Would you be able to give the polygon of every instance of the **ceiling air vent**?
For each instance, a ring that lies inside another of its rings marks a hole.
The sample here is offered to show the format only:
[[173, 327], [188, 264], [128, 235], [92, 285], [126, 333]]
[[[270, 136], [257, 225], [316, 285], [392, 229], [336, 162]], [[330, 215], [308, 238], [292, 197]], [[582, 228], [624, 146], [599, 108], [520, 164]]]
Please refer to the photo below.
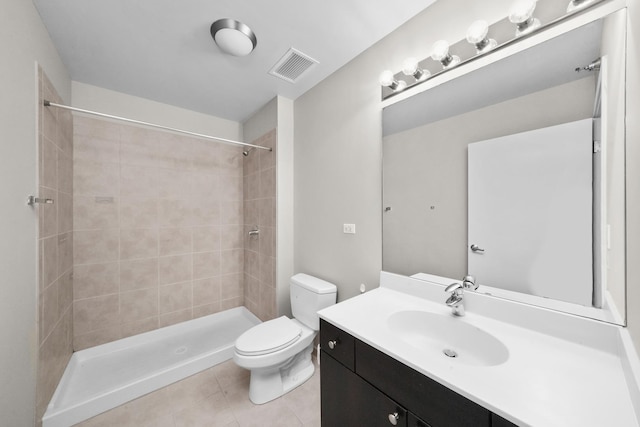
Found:
[[269, 72], [269, 74], [278, 77], [291, 83], [295, 83], [298, 78], [306, 71], [316, 64], [318, 63], [318, 61], [291, 47], [285, 54], [273, 67]]

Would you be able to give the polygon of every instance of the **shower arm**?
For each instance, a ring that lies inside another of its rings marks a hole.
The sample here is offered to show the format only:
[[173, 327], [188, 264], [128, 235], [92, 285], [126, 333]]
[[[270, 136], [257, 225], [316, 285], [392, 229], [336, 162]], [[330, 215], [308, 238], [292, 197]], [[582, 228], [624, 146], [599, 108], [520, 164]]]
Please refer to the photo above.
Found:
[[224, 138], [207, 135], [156, 124], [112, 115], [68, 106], [44, 100], [43, 105], [47, 107], [53, 107], [87, 114], [126, 122], [150, 127], [187, 135], [199, 138], [217, 141], [225, 143], [237, 145], [259, 149], [268, 151], [272, 151], [272, 148], [252, 144], [228, 139]]

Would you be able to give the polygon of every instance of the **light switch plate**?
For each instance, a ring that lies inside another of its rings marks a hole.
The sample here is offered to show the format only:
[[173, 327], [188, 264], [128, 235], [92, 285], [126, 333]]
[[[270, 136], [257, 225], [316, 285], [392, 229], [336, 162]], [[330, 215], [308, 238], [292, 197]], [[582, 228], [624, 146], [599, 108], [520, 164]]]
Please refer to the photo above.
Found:
[[343, 224], [343, 233], [348, 234], [355, 234], [356, 232], [355, 228], [355, 224]]

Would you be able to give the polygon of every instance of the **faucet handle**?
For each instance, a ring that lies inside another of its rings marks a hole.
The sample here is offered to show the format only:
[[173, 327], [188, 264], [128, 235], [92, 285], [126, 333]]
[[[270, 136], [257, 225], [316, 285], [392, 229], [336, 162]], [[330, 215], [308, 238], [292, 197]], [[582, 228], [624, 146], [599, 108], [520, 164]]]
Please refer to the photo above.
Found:
[[463, 278], [462, 286], [465, 288], [475, 290], [479, 287], [478, 286], [475, 282], [476, 280], [475, 276], [469, 275], [468, 275]]
[[449, 293], [453, 293], [454, 292], [458, 293], [458, 291], [462, 292], [463, 288], [463, 284], [459, 282], [455, 282], [449, 285], [445, 288], [445, 292]]

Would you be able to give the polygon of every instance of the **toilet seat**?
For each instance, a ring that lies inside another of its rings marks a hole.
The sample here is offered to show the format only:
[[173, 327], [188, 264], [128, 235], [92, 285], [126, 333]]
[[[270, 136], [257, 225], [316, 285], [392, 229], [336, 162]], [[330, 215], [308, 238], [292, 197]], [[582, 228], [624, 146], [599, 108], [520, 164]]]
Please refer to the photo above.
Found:
[[280, 317], [255, 326], [244, 333], [236, 340], [235, 347], [237, 353], [246, 356], [257, 356], [272, 353], [287, 347], [299, 340], [302, 333], [302, 328], [296, 323], [285, 316]]

